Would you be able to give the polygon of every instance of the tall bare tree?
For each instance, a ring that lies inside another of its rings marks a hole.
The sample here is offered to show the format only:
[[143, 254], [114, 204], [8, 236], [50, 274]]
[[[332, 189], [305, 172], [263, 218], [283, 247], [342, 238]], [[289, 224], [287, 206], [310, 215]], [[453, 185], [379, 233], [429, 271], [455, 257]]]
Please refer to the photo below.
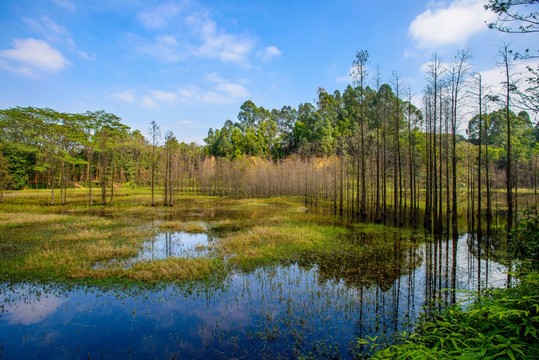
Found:
[[366, 204], [366, 165], [365, 142], [365, 124], [366, 122], [364, 106], [364, 97], [365, 93], [364, 84], [367, 76], [366, 67], [369, 57], [369, 53], [365, 50], [361, 50], [356, 53], [356, 58], [353, 63], [352, 77], [359, 85], [359, 114], [358, 123], [360, 131], [361, 170], [361, 190], [359, 195], [360, 197], [360, 214], [362, 218], [365, 218], [367, 213]]
[[150, 124], [149, 133], [151, 141], [152, 146], [151, 159], [151, 206], [155, 206], [155, 174], [157, 163], [157, 159], [156, 152], [158, 143], [161, 135], [160, 128], [154, 120]]

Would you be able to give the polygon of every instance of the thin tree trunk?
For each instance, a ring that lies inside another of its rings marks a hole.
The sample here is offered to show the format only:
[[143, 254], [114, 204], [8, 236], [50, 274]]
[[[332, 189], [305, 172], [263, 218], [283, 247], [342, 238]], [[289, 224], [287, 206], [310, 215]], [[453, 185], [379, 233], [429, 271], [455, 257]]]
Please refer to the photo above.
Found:
[[477, 183], [478, 197], [478, 222], [477, 227], [479, 234], [478, 239], [480, 239], [480, 235], [482, 230], [482, 210], [481, 183], [481, 162], [482, 158], [481, 154], [482, 132], [482, 94], [481, 81], [481, 77], [479, 77], [479, 131], [478, 154], [478, 170], [477, 179], [478, 185]]
[[86, 156], [88, 163], [86, 166], [86, 180], [88, 183], [89, 188], [88, 189], [88, 205], [90, 205], [90, 206], [94, 204], [92, 197], [92, 181], [90, 171], [91, 156], [89, 151], [87, 151]]
[[511, 151], [511, 135], [510, 112], [509, 108], [510, 104], [510, 86], [509, 63], [509, 56], [507, 46], [505, 46], [504, 53], [503, 52], [505, 69], [506, 81], [506, 105], [505, 110], [506, 114], [507, 140], [507, 151], [506, 174], [506, 192], [508, 212], [507, 219], [507, 231], [509, 232], [513, 225], [513, 208], [512, 185], [512, 167], [511, 160], [512, 156]]

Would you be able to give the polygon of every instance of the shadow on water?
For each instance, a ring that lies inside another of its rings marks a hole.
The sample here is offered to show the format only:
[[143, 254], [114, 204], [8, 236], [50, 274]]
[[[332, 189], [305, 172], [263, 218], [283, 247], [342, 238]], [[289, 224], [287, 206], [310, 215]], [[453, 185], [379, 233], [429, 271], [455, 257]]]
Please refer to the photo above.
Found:
[[[378, 234], [362, 234], [357, 232], [348, 239], [352, 245], [348, 250], [322, 256], [303, 254], [296, 263], [260, 267], [249, 273], [233, 272], [220, 288], [185, 290], [179, 285], [132, 291], [22, 283], [16, 284], [0, 283], [0, 358], [120, 358], [239, 358], [246, 359], [275, 358], [291, 358], [311, 353], [315, 356], [352, 358], [363, 350], [354, 342], [358, 337], [375, 336], [389, 341], [396, 331], [412, 331], [423, 305], [434, 303], [442, 307], [465, 297], [464, 293], [445, 291], [449, 288], [475, 290], [490, 286], [506, 286], [506, 267], [490, 258], [496, 252], [497, 241], [474, 236], [465, 234], [453, 239], [441, 236], [426, 241], [419, 239], [407, 242], [394, 232], [385, 240]], [[183, 255], [185, 251], [196, 251], [197, 245], [213, 240], [203, 236], [169, 232], [154, 238], [153, 249], [142, 250], [139, 255], [141, 259]]]

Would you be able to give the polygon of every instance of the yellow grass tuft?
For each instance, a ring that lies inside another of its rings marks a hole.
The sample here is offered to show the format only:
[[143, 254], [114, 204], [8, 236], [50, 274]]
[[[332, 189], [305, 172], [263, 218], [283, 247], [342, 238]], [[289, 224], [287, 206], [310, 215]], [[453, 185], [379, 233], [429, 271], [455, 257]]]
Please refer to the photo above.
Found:
[[112, 220], [100, 217], [84, 216], [80, 217], [77, 217], [77, 221], [69, 225], [73, 228], [78, 228], [99, 227], [104, 227], [109, 226], [113, 224]]
[[202, 279], [209, 277], [216, 269], [217, 263], [214, 259], [202, 258], [170, 258], [162, 260], [136, 264], [127, 273], [127, 277], [136, 280], [152, 281], [165, 280], [172, 281]]
[[92, 244], [87, 247], [86, 252], [88, 258], [95, 261], [99, 261], [118, 258], [135, 257], [138, 253], [137, 249], [126, 245], [115, 246], [108, 242], [104, 241], [100, 241], [95, 244]]
[[184, 232], [191, 233], [204, 233], [206, 230], [203, 225], [195, 222], [168, 221], [166, 221], [159, 224], [159, 227], [163, 229], [171, 229]]
[[64, 220], [68, 217], [64, 215], [52, 214], [40, 214], [32, 213], [14, 212], [12, 213], [0, 213], [0, 225], [22, 225], [38, 223], [52, 222]]
[[104, 239], [108, 238], [112, 235], [111, 231], [106, 230], [102, 230], [91, 228], [85, 229], [74, 232], [69, 233], [63, 236], [63, 241], [82, 241]]

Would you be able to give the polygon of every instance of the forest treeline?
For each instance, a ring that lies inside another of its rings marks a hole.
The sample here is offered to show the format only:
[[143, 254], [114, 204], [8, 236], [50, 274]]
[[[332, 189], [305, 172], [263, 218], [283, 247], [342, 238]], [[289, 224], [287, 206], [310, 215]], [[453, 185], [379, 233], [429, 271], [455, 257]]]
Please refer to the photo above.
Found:
[[[458, 205], [473, 209], [482, 192], [486, 195], [482, 202], [489, 205], [484, 214], [489, 214], [494, 207], [491, 193], [504, 188], [507, 157], [505, 112], [503, 108], [481, 115], [481, 134], [479, 130], [479, 114], [473, 116], [468, 123], [466, 137], [457, 134], [453, 145], [450, 101], [443, 92], [435, 105], [433, 93], [425, 93], [423, 110], [418, 109], [409, 98], [401, 99], [389, 84], [383, 84], [376, 89], [347, 86], [342, 95], [338, 90], [331, 94], [319, 88], [316, 103], [268, 110], [247, 101], [242, 105], [236, 122], [227, 121], [221, 129], [209, 130], [205, 146], [180, 143], [171, 132], [161, 133], [157, 123], [151, 122], [146, 137], [138, 130], [131, 131], [116, 115], [102, 111], [73, 114], [38, 108], [13, 108], [0, 111], [1, 146], [0, 151], [1, 189], [51, 188], [51, 203], [67, 203], [67, 189], [75, 186], [88, 188], [88, 203], [112, 204], [117, 186], [158, 188], [159, 192], [151, 202], [172, 205], [177, 192], [200, 192], [211, 195], [240, 197], [285, 196], [293, 197], [312, 205], [325, 204], [340, 213], [381, 222], [389, 218], [395, 222], [412, 221], [421, 207], [429, 223], [441, 227], [451, 212], [453, 184], [459, 194]], [[525, 111], [510, 113], [513, 136], [514, 190], [536, 188], [538, 128]], [[480, 144], [484, 175], [478, 177]], [[451, 178], [456, 169], [456, 184]]]
[[[481, 73], [473, 72], [469, 62], [471, 56], [468, 50], [459, 51], [451, 63], [444, 63], [435, 53], [425, 69], [427, 84], [420, 99], [412, 99], [412, 92], [394, 71], [390, 84], [382, 82], [380, 72], [367, 74], [368, 51], [357, 51], [351, 71], [352, 85], [331, 93], [320, 87], [313, 103], [303, 103], [296, 108], [286, 105], [280, 109], [266, 109], [249, 100], [242, 104], [236, 121], [227, 120], [222, 128], [209, 130], [204, 146], [180, 143], [170, 130], [162, 134], [157, 122], [152, 121], [145, 137], [138, 129], [133, 131], [115, 115], [104, 111], [69, 114], [46, 108], [19, 107], [0, 110], [0, 202], [6, 189], [51, 188], [51, 204], [67, 202], [67, 189], [74, 187], [88, 188], [88, 204], [113, 204], [115, 187], [151, 187], [151, 204], [174, 205], [175, 194], [187, 192], [236, 197], [283, 196], [294, 197], [308, 204], [329, 206], [336, 213], [364, 220], [397, 224], [418, 222], [420, 217], [426, 227], [438, 230], [451, 227], [454, 234], [458, 232], [457, 216], [465, 211], [472, 228], [481, 230], [483, 217], [489, 222], [493, 212], [505, 211], [509, 230], [516, 221], [514, 214], [521, 206], [537, 205], [537, 173], [539, 146], [539, 124], [531, 122], [530, 111], [535, 117], [539, 109], [539, 69], [529, 67], [524, 86], [513, 81], [511, 66], [513, 60], [539, 57], [528, 49], [524, 52], [514, 52], [506, 45], [499, 49], [498, 59], [505, 77], [502, 92], [492, 93], [482, 84]], [[522, 13], [519, 9], [530, 9], [537, 1], [507, 2], [491, 0], [484, 7], [498, 15], [498, 21], [487, 26], [500, 31], [520, 34], [538, 32], [537, 11]], [[61, 190], [57, 200], [55, 189]]]

